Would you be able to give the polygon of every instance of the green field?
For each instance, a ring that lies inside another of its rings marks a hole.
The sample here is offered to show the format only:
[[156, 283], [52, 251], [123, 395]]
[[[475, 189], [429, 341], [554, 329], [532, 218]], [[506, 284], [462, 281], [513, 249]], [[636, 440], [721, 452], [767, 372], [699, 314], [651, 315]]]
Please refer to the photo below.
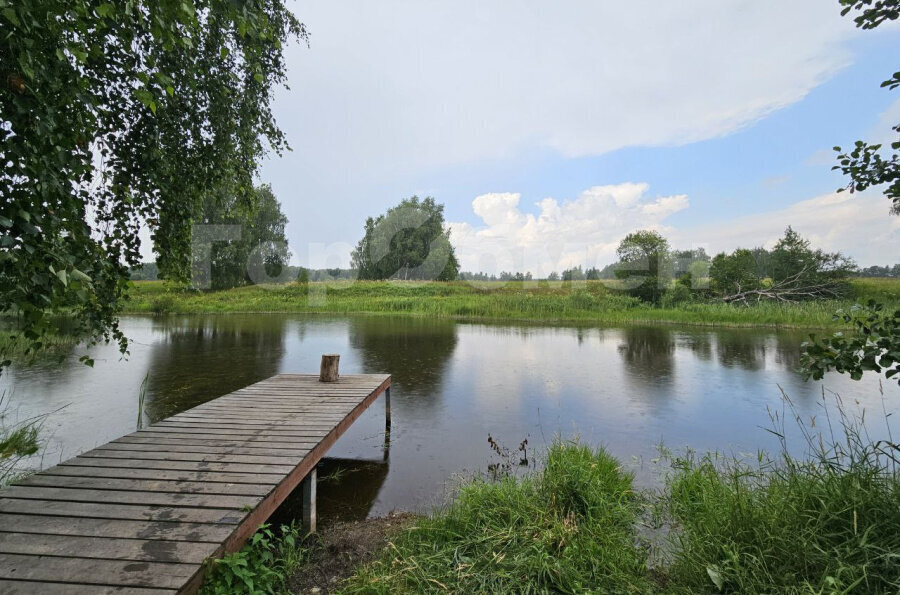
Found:
[[836, 326], [832, 318], [835, 311], [872, 298], [900, 308], [900, 279], [856, 279], [851, 284], [852, 294], [845, 299], [783, 304], [766, 302], [748, 307], [698, 299], [667, 307], [655, 307], [643, 304], [618, 289], [615, 281], [597, 281], [550, 285], [542, 282], [492, 283], [347, 282], [249, 286], [219, 291], [199, 291], [187, 290], [157, 281], [134, 282], [125, 310], [132, 313], [237, 313], [260, 312], [390, 314], [490, 320], [521, 320], [550, 322], [579, 321], [605, 324], [664, 323], [735, 326], [777, 326], [807, 328], [826, 328]]

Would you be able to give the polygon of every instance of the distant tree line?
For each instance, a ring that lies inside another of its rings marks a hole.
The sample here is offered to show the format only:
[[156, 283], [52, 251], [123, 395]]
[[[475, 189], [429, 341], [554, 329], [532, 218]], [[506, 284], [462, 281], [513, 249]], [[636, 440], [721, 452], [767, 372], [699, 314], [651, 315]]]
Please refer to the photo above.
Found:
[[154, 281], [159, 279], [159, 270], [156, 262], [147, 262], [131, 268], [129, 270], [129, 276], [132, 281]]
[[751, 249], [739, 248], [729, 253], [722, 252], [710, 259], [704, 250], [670, 250], [668, 241], [655, 231], [640, 231], [627, 235], [618, 248], [619, 261], [615, 266], [615, 275], [625, 283], [628, 292], [644, 301], [657, 304], [664, 302], [670, 305], [700, 296], [732, 303], [769, 300], [782, 301], [797, 301], [838, 297], [847, 291], [846, 279], [856, 270], [855, 262], [838, 252], [832, 253], [812, 248], [810, 243], [789, 226], [771, 250], [760, 247]]
[[896, 278], [900, 278], [900, 263], [890, 266], [879, 266], [875, 265], [868, 267], [859, 269], [855, 276], [864, 277], [875, 277]]
[[[618, 261], [603, 268], [577, 266], [549, 274], [545, 280], [566, 282], [616, 279], [626, 292], [644, 302], [671, 307], [687, 300], [703, 299], [745, 304], [754, 301], [797, 301], [840, 297], [848, 291], [847, 279], [852, 275], [892, 276], [900, 272], [900, 265], [893, 267], [872, 267], [859, 271], [853, 260], [837, 252], [829, 252], [813, 248], [807, 240], [789, 226], [772, 248], [739, 248], [729, 253], [723, 252], [711, 257], [703, 248], [689, 249], [673, 249], [666, 238], [653, 230], [640, 230], [627, 235], [617, 248]], [[531, 273], [512, 273], [503, 271], [499, 276], [467, 272], [460, 273], [461, 280], [523, 281], [532, 279]]]
[[357, 271], [353, 269], [334, 268], [312, 269], [301, 267], [288, 267], [292, 278], [301, 283], [315, 282], [354, 280], [357, 278]]

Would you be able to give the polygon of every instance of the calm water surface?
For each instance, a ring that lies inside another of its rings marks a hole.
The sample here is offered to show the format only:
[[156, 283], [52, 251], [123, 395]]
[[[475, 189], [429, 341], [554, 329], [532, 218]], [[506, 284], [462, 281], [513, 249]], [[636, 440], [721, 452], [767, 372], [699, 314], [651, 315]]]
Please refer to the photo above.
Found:
[[[603, 445], [634, 469], [641, 484], [652, 485], [660, 469], [649, 461], [657, 455], [656, 445], [745, 453], [777, 448], [777, 441], [762, 427], [771, 427], [767, 408], [782, 410], [781, 386], [807, 420], [814, 416], [822, 428], [822, 383], [805, 383], [795, 371], [805, 333], [665, 327], [609, 328], [476, 324], [424, 319], [372, 317], [328, 318], [273, 314], [249, 315], [126, 317], [121, 325], [133, 342], [124, 361], [113, 346], [99, 346], [88, 351], [97, 362], [92, 370], [76, 360], [86, 350], [78, 348], [63, 361], [16, 368], [0, 377], [0, 392], [6, 391], [12, 419], [52, 412], [44, 425], [49, 442], [37, 465], [51, 465], [136, 429], [139, 387], [146, 375], [145, 421], [153, 422], [279, 372], [317, 372], [321, 353], [340, 353], [342, 372], [391, 373], [393, 433], [388, 461], [383, 460], [383, 404], [381, 399], [355, 423], [333, 449], [320, 475], [334, 478], [320, 484], [320, 516], [359, 518], [398, 509], [425, 510], [440, 501], [455, 479], [498, 461], [487, 445], [488, 436], [513, 449], [525, 438], [537, 450], [559, 434]], [[857, 383], [836, 374], [825, 379], [824, 387], [841, 395], [848, 404], [866, 408], [872, 438], [885, 436], [882, 406], [892, 413], [900, 407], [900, 387], [885, 382], [883, 401], [874, 374]]]

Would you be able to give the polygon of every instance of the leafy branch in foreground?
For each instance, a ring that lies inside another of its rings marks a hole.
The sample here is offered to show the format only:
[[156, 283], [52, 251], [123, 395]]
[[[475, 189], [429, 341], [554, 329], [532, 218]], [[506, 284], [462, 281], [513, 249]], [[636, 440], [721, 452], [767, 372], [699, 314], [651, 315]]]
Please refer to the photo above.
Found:
[[859, 380], [865, 371], [883, 372], [886, 378], [896, 377], [900, 384], [900, 309], [890, 313], [883, 305], [870, 300], [867, 306], [854, 305], [849, 312], [838, 312], [834, 318], [855, 327], [857, 333], [850, 338], [839, 332], [819, 340], [811, 334], [811, 341], [802, 343], [801, 366], [807, 378], [820, 379], [830, 370], [848, 374], [855, 380]]
[[[884, 195], [892, 201], [892, 214], [900, 214], [900, 152], [900, 139], [890, 145], [894, 151], [889, 155], [882, 155], [882, 144], [870, 144], [857, 140], [852, 150], [846, 152], [839, 146], [833, 147], [838, 153], [839, 164], [831, 168], [838, 170], [851, 178], [847, 188], [852, 192], [865, 190], [869, 187], [886, 184]], [[843, 17], [853, 10], [859, 13], [854, 19], [856, 26], [864, 30], [874, 29], [887, 21], [897, 20], [900, 16], [900, 0], [841, 0]], [[900, 72], [895, 72], [891, 78], [882, 83], [881, 87], [893, 90], [900, 86]], [[900, 135], [900, 123], [891, 129]]]
[[116, 321], [127, 286], [129, 266], [139, 265], [141, 224], [150, 228], [161, 272], [171, 278], [186, 280], [190, 266], [192, 224], [204, 196], [237, 196], [252, 202], [252, 178], [267, 147], [279, 152], [287, 145], [270, 109], [274, 88], [285, 82], [284, 44], [295, 37], [306, 38], [306, 30], [280, 0], [189, 0], [184, 2], [57, 0], [0, 0], [0, 197], [0, 312], [20, 315], [24, 337], [36, 343], [52, 329], [53, 313], [66, 313], [82, 333], [97, 339], [116, 339], [124, 351], [127, 342]]

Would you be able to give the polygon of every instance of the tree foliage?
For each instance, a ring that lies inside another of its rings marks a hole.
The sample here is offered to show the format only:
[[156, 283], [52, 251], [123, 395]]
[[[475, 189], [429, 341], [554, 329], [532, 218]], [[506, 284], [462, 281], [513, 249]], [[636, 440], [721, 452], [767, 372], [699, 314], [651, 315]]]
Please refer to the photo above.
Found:
[[577, 265], [577, 266], [566, 269], [562, 272], [562, 281], [581, 281], [586, 279], [586, 275], [581, 266], [582, 265]]
[[287, 218], [281, 211], [281, 207], [270, 186], [266, 184], [256, 187], [252, 201], [245, 202], [236, 197], [221, 199], [211, 196], [205, 198], [197, 224], [217, 226], [222, 225], [233, 225], [239, 237], [233, 240], [212, 242], [209, 248], [209, 279], [202, 278], [206, 270], [205, 263], [197, 263], [196, 270], [201, 273], [192, 280], [196, 283], [216, 289], [230, 288], [256, 282], [293, 280], [293, 273], [287, 279], [287, 266], [290, 255], [285, 234]]
[[658, 304], [668, 281], [670, 265], [670, 249], [668, 241], [659, 233], [651, 230], [643, 230], [628, 234], [621, 242], [616, 250], [620, 261], [615, 273], [618, 278], [624, 280], [630, 294], [644, 301]]
[[445, 228], [443, 206], [430, 197], [421, 200], [416, 196], [403, 200], [397, 205], [375, 219], [370, 217], [366, 221], [364, 235], [352, 254], [352, 262], [360, 279], [369, 280], [397, 279], [450, 281], [456, 279], [459, 272], [459, 265], [450, 239], [450, 231]]
[[718, 294], [725, 295], [737, 292], [759, 289], [762, 283], [762, 279], [758, 265], [753, 253], [747, 249], [736, 249], [730, 254], [720, 253], [712, 259], [709, 270], [711, 289]]
[[801, 236], [789, 226], [771, 251], [761, 248], [749, 249], [738, 249], [729, 254], [722, 253], [713, 258], [709, 270], [711, 289], [726, 301], [735, 302], [759, 301], [769, 299], [788, 301], [836, 297], [846, 291], [846, 278], [857, 268], [852, 260], [838, 252], [832, 253], [812, 248], [809, 241]]
[[[857, 381], [866, 370], [884, 372], [887, 378], [900, 374], [900, 310], [891, 314], [885, 311], [883, 305], [870, 300], [867, 306], [856, 306], [850, 313], [838, 312], [835, 317], [855, 327], [857, 336], [848, 338], [841, 333], [818, 341], [815, 337], [803, 345], [802, 364], [808, 377], [821, 379], [826, 371], [833, 370], [851, 375]], [[888, 155], [882, 152], [882, 145], [857, 141], [851, 151], [844, 153], [840, 147], [834, 147], [838, 153], [839, 165], [834, 167], [851, 178], [848, 187], [851, 192], [864, 190], [872, 186], [886, 184], [885, 196], [892, 201], [892, 212], [900, 215], [900, 140], [891, 144], [892, 153]], [[886, 22], [900, 19], [900, 0], [841, 0], [843, 16], [855, 10], [854, 20], [858, 28], [866, 30], [875, 28]], [[900, 85], [900, 70], [880, 85], [893, 91]], [[892, 128], [900, 134], [900, 123]]]
[[[870, 187], [886, 184], [884, 195], [892, 201], [892, 212], [900, 215], [900, 138], [889, 146], [893, 151], [884, 151], [881, 144], [869, 144], [863, 141], [857, 141], [852, 149], [846, 152], [839, 146], [833, 147], [838, 153], [839, 164], [832, 169], [838, 169], [850, 178], [847, 188], [852, 192], [865, 190]], [[846, 15], [852, 11], [856, 13], [854, 20], [857, 27], [866, 30], [873, 29], [888, 21], [897, 20], [900, 16], [900, 0], [840, 0], [843, 6], [842, 15]], [[893, 90], [900, 86], [900, 70], [881, 83], [881, 87]], [[891, 128], [900, 135], [900, 123]]]
[[871, 300], [867, 306], [855, 306], [848, 312], [839, 312], [834, 318], [852, 326], [857, 330], [855, 336], [847, 337], [841, 332], [817, 341], [816, 336], [811, 336], [811, 342], [804, 342], [801, 363], [807, 378], [821, 379], [825, 372], [832, 370], [850, 375], [852, 379], [859, 380], [865, 371], [883, 372], [887, 379], [895, 377], [900, 384], [900, 310], [892, 312], [886, 311], [883, 305]]
[[21, 313], [27, 337], [35, 341], [47, 330], [53, 312], [66, 311], [81, 329], [96, 338], [113, 337], [126, 346], [116, 319], [131, 267], [140, 263], [140, 225], [149, 226], [162, 275], [186, 281], [190, 273], [191, 229], [203, 198], [209, 194], [251, 197], [252, 177], [267, 146], [279, 151], [287, 146], [270, 110], [273, 88], [285, 81], [283, 46], [290, 38], [307, 36], [304, 28], [279, 0], [96, 1], [92, 0], [0, 0], [0, 228], [0, 311]]

